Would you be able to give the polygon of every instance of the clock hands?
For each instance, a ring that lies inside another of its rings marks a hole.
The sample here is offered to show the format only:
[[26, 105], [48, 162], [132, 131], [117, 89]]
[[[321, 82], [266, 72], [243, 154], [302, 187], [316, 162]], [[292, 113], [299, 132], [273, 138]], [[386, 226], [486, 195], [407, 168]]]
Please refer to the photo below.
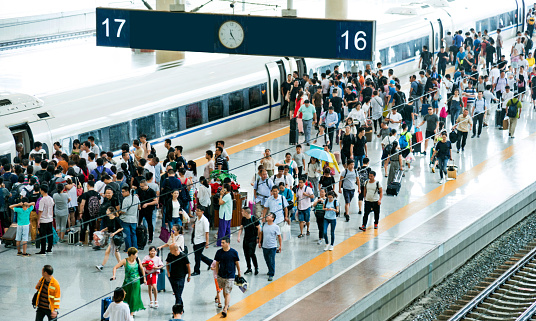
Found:
[[235, 39], [232, 33], [232, 30], [230, 30], [230, 34], [233, 39], [235, 40]]

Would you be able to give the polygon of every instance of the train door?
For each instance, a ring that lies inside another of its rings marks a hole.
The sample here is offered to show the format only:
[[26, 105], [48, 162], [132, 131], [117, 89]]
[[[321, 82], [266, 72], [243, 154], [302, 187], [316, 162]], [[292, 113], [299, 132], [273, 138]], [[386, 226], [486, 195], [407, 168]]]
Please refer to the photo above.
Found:
[[307, 74], [307, 69], [305, 61], [303, 58], [296, 58], [297, 70], [299, 74], [299, 77], [302, 78], [304, 74]]
[[[437, 19], [438, 23], [439, 30], [438, 31], [439, 36], [438, 47], [438, 52], [440, 49], [442, 45], [443, 47], [443, 43], [441, 39], [445, 38], [444, 37], [444, 29], [443, 24], [441, 19]], [[445, 48], [445, 51], [448, 52], [448, 48]]]
[[281, 102], [284, 97], [281, 97], [281, 81], [285, 81], [285, 78], [281, 76], [281, 70], [282, 64], [274, 62], [270, 62], [266, 64], [266, 68], [268, 76], [268, 92], [269, 100], [268, 98], [269, 110], [269, 122], [276, 120], [280, 118], [281, 106]]
[[9, 127], [14, 139], [17, 153], [19, 157], [22, 155], [28, 154], [33, 148], [34, 141], [31, 129], [27, 123], [23, 123], [25, 124], [21, 124]]
[[297, 63], [295, 58], [289, 57], [288, 56], [289, 68], [289, 74], [293, 74], [294, 71], [298, 71], [299, 72]]
[[432, 54], [432, 63], [435, 59], [435, 56], [439, 51], [441, 40], [440, 34], [439, 34], [441, 27], [440, 29], [439, 19], [435, 21], [430, 21], [431, 31], [431, 36], [429, 50]]

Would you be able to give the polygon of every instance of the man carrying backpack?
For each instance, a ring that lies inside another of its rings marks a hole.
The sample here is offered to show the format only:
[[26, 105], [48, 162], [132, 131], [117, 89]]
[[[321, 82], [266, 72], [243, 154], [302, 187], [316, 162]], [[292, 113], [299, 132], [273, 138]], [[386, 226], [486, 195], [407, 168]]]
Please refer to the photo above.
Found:
[[508, 101], [507, 106], [507, 115], [509, 118], [509, 137], [513, 139], [514, 138], [514, 134], [517, 123], [517, 121], [520, 117], [521, 112], [522, 108], [522, 104], [517, 97], [513, 97]]
[[[360, 194], [360, 186], [359, 175], [354, 167], [355, 163], [353, 160], [348, 160], [347, 163], [346, 169], [342, 171], [340, 175], [339, 188], [339, 194], [343, 194], [345, 202], [345, 213], [344, 215], [347, 223], [349, 221], [350, 207], [351, 202], [354, 196], [356, 189]], [[361, 214], [361, 211], [358, 213]]]
[[[403, 123], [402, 127], [402, 131], [401, 133], [398, 141], [402, 156], [405, 160], [412, 150], [411, 142], [412, 140], [412, 136], [410, 132], [409, 133], [408, 125]], [[408, 170], [410, 170], [410, 163], [406, 161], [407, 167], [408, 165]]]
[[[369, 158], [364, 158], [363, 161], [363, 166], [362, 166], [358, 169], [359, 185], [361, 187], [365, 186], [366, 181], [369, 179], [369, 174], [372, 170], [369, 166], [370, 161]], [[364, 193], [364, 188], [361, 188], [359, 194], [358, 202], [359, 208], [359, 214], [361, 214], [363, 209]]]
[[92, 245], [91, 244], [92, 237], [95, 230], [96, 222], [96, 218], [98, 217], [100, 208], [100, 201], [101, 197], [99, 193], [94, 190], [95, 185], [95, 181], [87, 181], [87, 187], [88, 191], [82, 194], [79, 208], [80, 218], [83, 222], [82, 227], [80, 238], [80, 242], [76, 245], [81, 246], [85, 242], [86, 230], [89, 225], [89, 238], [88, 245]]

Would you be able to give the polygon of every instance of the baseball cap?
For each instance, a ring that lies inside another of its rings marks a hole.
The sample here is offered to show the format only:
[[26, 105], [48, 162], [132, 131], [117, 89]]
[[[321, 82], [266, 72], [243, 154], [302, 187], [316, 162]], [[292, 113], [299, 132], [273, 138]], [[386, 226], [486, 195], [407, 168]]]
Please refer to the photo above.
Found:
[[390, 80], [390, 84], [393, 84], [394, 86], [395, 82], [394, 80]]

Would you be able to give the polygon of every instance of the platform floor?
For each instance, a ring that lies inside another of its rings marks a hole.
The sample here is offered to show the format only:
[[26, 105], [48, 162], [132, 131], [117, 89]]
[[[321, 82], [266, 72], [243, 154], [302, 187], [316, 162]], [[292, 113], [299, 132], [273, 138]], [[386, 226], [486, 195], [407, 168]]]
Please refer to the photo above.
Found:
[[[536, 128], [536, 112], [525, 102], [522, 117], [518, 123], [515, 139], [508, 139], [506, 132], [492, 127], [486, 128], [480, 138], [469, 139], [465, 153], [454, 153], [454, 159], [459, 167], [459, 174], [470, 173], [471, 179], [450, 181], [445, 185], [438, 185], [439, 174], [431, 174], [428, 165], [428, 156], [417, 157], [413, 171], [406, 173], [401, 194], [397, 198], [385, 196], [383, 204], [379, 230], [363, 233], [358, 230], [361, 216], [357, 214], [356, 201], [352, 202], [350, 223], [338, 218], [336, 232], [335, 251], [324, 254], [322, 245], [317, 245], [318, 233], [314, 219], [311, 223], [311, 236], [297, 240], [298, 226], [294, 221], [292, 225], [293, 239], [283, 244], [283, 252], [277, 256], [275, 281], [269, 283], [265, 275], [267, 270], [260, 251], [257, 252], [260, 263], [260, 275], [247, 277], [250, 287], [244, 295], [236, 289], [232, 294], [232, 303], [228, 319], [259, 320], [268, 318], [283, 310], [360, 260], [373, 254], [390, 242], [406, 235], [413, 228], [439, 212], [483, 188], [483, 184], [489, 184], [489, 176], [495, 177], [496, 186], [501, 186], [508, 177], [506, 173], [510, 170], [523, 173], [533, 171], [530, 162], [526, 162], [524, 154], [529, 152]], [[0, 287], [6, 295], [0, 296], [0, 308], [5, 312], [8, 319], [31, 319], [34, 311], [28, 306], [43, 264], [52, 264], [55, 268], [55, 275], [62, 287], [62, 314], [78, 309], [65, 317], [64, 320], [98, 320], [100, 307], [99, 298], [121, 283], [122, 275], [118, 271], [118, 281], [110, 282], [112, 260], [102, 273], [93, 267], [102, 260], [103, 252], [61, 244], [54, 248], [54, 254], [46, 257], [16, 258], [14, 249], [1, 253], [10, 265], [0, 271]], [[183, 295], [186, 309], [185, 320], [205, 320], [216, 316], [219, 311], [213, 303], [214, 292], [212, 274], [202, 268], [201, 275], [195, 277], [187, 284]], [[288, 135], [282, 133], [276, 124], [269, 124], [264, 130], [269, 128], [275, 131], [254, 141], [238, 142], [235, 147], [229, 146], [231, 157], [231, 168], [247, 163], [260, 156], [266, 146], [275, 151], [287, 148]], [[167, 320], [174, 299], [168, 286], [168, 292], [159, 294], [160, 309], [148, 309], [137, 314], [136, 320]], [[253, 171], [253, 164], [235, 170], [240, 184], [248, 190]], [[379, 139], [375, 138], [369, 146], [369, 156], [372, 160], [372, 168], [380, 173], [378, 161], [380, 157]], [[397, 273], [396, 265], [380, 266], [384, 280]], [[363, 290], [372, 290], [376, 282], [367, 283], [364, 275]], [[204, 253], [211, 258], [215, 253], [216, 248], [212, 246]], [[242, 254], [241, 245], [236, 243], [235, 235], [231, 244]], [[143, 302], [148, 303], [147, 291], [144, 287], [142, 294]], [[383, 257], [383, 265], [391, 261], [391, 253]], [[426, 247], [429, 242], [424, 240], [416, 247]], [[245, 271], [245, 263], [242, 257], [241, 266]], [[399, 211], [410, 204], [409, 210]], [[412, 253], [405, 250], [405, 256]]]

